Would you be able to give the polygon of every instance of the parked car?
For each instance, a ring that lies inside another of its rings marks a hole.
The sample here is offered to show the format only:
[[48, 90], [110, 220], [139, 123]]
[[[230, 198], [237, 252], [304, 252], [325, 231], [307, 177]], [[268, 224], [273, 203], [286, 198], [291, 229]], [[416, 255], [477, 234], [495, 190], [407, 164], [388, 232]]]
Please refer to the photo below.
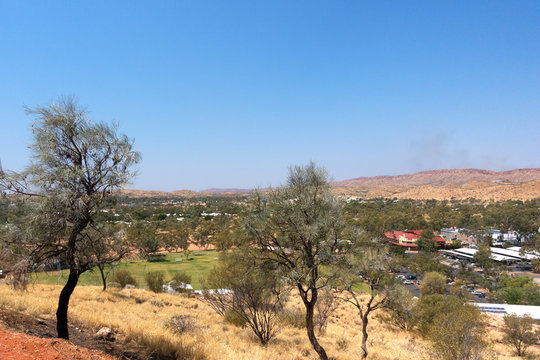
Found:
[[475, 290], [476, 291], [474, 291], [471, 293], [481, 298], [485, 298], [486, 296], [487, 295], [483, 292]]
[[416, 276], [411, 274], [408, 275], [404, 277], [407, 279], [410, 280], [415, 280], [416, 278]]
[[405, 285], [412, 285], [413, 283], [413, 281], [409, 280], [404, 280], [403, 283]]

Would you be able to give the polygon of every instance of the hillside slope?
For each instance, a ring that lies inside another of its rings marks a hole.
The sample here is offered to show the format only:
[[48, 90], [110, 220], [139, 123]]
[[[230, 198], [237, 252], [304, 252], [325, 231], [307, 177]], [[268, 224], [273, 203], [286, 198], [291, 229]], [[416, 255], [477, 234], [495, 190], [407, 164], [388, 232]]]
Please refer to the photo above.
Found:
[[[390, 176], [363, 177], [335, 182], [333, 184], [336, 195], [347, 195], [356, 196], [368, 199], [373, 198], [430, 199], [442, 200], [475, 198], [481, 200], [527, 200], [540, 198], [540, 168], [530, 168], [498, 172], [494, 171], [478, 169], [453, 169], [424, 171], [413, 174]], [[198, 192], [190, 190], [179, 190], [170, 192], [162, 191], [130, 190], [121, 190], [119, 195], [137, 198], [147, 197], [152, 198], [190, 198], [200, 196], [235, 196], [248, 194], [251, 190], [230, 188], [226, 189], [213, 188]]]

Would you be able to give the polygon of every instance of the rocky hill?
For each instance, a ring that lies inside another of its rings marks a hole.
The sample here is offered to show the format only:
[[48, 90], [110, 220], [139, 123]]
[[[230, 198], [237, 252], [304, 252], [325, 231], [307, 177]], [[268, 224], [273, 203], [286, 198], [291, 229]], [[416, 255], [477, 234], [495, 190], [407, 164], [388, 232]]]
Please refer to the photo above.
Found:
[[[527, 200], [540, 198], [540, 168], [530, 168], [498, 172], [479, 169], [453, 169], [424, 171], [413, 174], [389, 176], [362, 177], [333, 183], [335, 194], [340, 195], [347, 195], [367, 198], [433, 199], [442, 200], [475, 198], [482, 200]], [[165, 198], [180, 197], [239, 195], [249, 193], [250, 189], [239, 189], [231, 188], [225, 189], [213, 188], [198, 192], [190, 190], [179, 190], [170, 192], [160, 191], [130, 190], [121, 190], [120, 195], [138, 198], [143, 197]]]
[[532, 168], [528, 169], [518, 169], [507, 171], [498, 172], [479, 169], [451, 169], [424, 171], [413, 174], [390, 176], [361, 177], [353, 179], [336, 182], [333, 184], [337, 187], [365, 186], [382, 185], [408, 185], [412, 186], [429, 185], [438, 186], [456, 184], [463, 184], [473, 182], [480, 182], [501, 184], [508, 183], [523, 183], [538, 180], [540, 180], [540, 168]]
[[365, 198], [434, 199], [441, 200], [474, 198], [482, 200], [527, 200], [540, 198], [540, 168], [521, 169], [499, 172], [477, 169], [455, 169], [426, 171], [408, 175], [365, 177], [342, 181], [334, 183], [334, 189], [337, 195], [350, 195]]

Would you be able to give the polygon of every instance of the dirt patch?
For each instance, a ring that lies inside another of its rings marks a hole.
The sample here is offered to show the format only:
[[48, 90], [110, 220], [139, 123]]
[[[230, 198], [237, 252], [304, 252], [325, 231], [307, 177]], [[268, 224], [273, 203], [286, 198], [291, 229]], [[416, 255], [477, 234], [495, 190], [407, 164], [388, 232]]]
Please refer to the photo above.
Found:
[[136, 360], [140, 359], [135, 349], [130, 350], [128, 345], [95, 338], [93, 329], [86, 329], [73, 325], [69, 327], [70, 335], [70, 342], [56, 338], [56, 324], [54, 320], [37, 318], [13, 311], [5, 310], [0, 310], [0, 360], [17, 359], [75, 359], [104, 359], [108, 360], [117, 359], [125, 359]]

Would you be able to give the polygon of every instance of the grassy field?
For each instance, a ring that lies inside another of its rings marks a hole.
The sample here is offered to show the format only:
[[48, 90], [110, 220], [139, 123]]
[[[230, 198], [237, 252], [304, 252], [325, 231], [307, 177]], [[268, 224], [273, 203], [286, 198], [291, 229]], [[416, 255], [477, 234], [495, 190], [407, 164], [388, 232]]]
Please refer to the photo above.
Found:
[[[76, 288], [70, 301], [69, 316], [71, 323], [85, 327], [94, 332], [104, 326], [109, 327], [117, 333], [117, 342], [128, 348], [136, 344], [145, 348], [149, 358], [208, 360], [308, 360], [317, 358], [309, 342], [304, 328], [297, 328], [286, 322], [282, 324], [275, 339], [266, 346], [258, 344], [249, 328], [236, 327], [217, 315], [207, 304], [197, 297], [182, 295], [156, 294], [142, 289], [111, 289], [104, 292], [98, 287], [82, 286]], [[372, 318], [368, 326], [370, 333], [368, 344], [370, 352], [370, 360], [415, 360], [430, 359], [429, 343], [413, 332], [404, 331], [387, 324], [378, 317], [384, 312], [380, 309]], [[319, 340], [331, 357], [337, 360], [360, 359], [361, 325], [356, 310], [347, 304], [341, 302], [330, 318], [327, 332], [319, 335]], [[27, 292], [16, 291], [6, 285], [0, 284], [0, 309], [9, 309], [48, 319], [53, 319], [61, 286], [41, 285], [30, 286]], [[487, 314], [490, 325], [487, 336], [490, 343], [489, 359], [508, 360], [522, 359], [512, 355], [511, 349], [500, 342], [502, 318]], [[191, 329], [180, 334], [165, 326], [166, 321], [177, 314], [187, 316], [192, 322]], [[286, 305], [287, 309], [304, 310], [298, 296], [294, 291]], [[540, 358], [540, 348], [536, 346], [530, 349], [531, 358]]]
[[[192, 277], [192, 281], [191, 285], [196, 289], [200, 289], [201, 281], [215, 265], [217, 260], [218, 255], [216, 251], [198, 251], [192, 252], [189, 260], [185, 260], [180, 253], [167, 253], [157, 261], [135, 260], [129, 261], [125, 261], [111, 269], [111, 273], [120, 269], [127, 269], [138, 280], [138, 287], [144, 288], [145, 284], [144, 277], [147, 272], [154, 271], [161, 271], [165, 273], [167, 280], [171, 278], [175, 272], [184, 272]], [[34, 277], [36, 284], [58, 285], [62, 285], [66, 283], [69, 270], [35, 273]], [[98, 269], [81, 274], [79, 285], [90, 285], [101, 286], [102, 282]]]

